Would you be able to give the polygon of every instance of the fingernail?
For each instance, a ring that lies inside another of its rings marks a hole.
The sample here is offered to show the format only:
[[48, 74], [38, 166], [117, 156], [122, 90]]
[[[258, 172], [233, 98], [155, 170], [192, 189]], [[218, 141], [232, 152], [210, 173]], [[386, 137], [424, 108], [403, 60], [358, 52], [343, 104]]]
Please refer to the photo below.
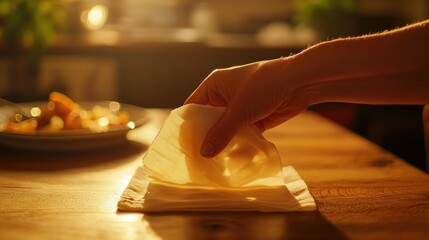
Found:
[[212, 156], [215, 151], [215, 146], [211, 143], [205, 143], [202, 148], [201, 153], [202, 156], [207, 157], [212, 157]]

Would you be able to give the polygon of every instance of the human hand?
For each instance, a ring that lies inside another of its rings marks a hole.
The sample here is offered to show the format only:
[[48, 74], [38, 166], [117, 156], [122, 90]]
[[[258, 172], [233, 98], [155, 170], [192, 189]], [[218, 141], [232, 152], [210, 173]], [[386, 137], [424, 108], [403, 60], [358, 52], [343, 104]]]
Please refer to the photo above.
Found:
[[189, 97], [184, 104], [194, 103], [201, 104], [208, 104], [216, 107], [221, 106], [227, 107], [224, 114], [208, 133], [202, 145], [201, 151], [201, 155], [205, 157], [213, 157], [222, 151], [236, 133], [241, 126], [254, 124], [262, 131], [272, 128], [304, 111], [310, 104], [308, 100], [301, 94], [304, 89], [291, 79], [288, 78], [286, 73], [291, 57], [253, 63], [245, 65], [224, 69], [219, 69], [212, 72]]
[[291, 118], [305, 110], [310, 105], [325, 102], [340, 102], [372, 104], [429, 104], [428, 93], [429, 85], [427, 79], [429, 66], [427, 60], [429, 20], [423, 22], [386, 32], [358, 37], [336, 39], [316, 44], [293, 56], [224, 69], [216, 70], [210, 74], [186, 101], [185, 103], [207, 104], [215, 106], [227, 106], [224, 114], [208, 133], [202, 145], [201, 154], [206, 157], [212, 157], [219, 153], [229, 142], [240, 127], [247, 125], [254, 124], [262, 131], [273, 127]]

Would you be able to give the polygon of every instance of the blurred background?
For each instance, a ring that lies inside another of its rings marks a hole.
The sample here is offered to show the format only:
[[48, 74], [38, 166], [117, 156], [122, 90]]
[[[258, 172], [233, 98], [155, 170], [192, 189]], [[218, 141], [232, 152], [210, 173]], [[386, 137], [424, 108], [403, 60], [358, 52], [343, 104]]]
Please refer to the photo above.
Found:
[[[429, 0], [211, 0], [207, 1], [191, 0], [0, 0], [0, 96], [18, 102], [46, 100], [51, 91], [59, 91], [78, 101], [97, 100], [114, 100], [146, 107], [163, 107], [171, 108], [180, 106], [186, 98], [213, 69], [286, 56], [296, 53], [317, 42], [338, 37], [353, 36], [386, 30], [429, 18]], [[423, 127], [421, 121], [421, 106], [369, 106], [332, 103], [315, 106], [311, 109], [374, 141], [420, 168], [424, 169]]]

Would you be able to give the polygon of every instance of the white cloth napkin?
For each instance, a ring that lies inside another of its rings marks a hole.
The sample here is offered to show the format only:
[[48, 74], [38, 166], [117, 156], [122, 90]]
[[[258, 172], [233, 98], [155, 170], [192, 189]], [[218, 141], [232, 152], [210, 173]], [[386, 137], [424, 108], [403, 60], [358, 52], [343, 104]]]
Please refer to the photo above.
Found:
[[176, 109], [171, 112], [160, 132], [153, 142], [143, 160], [143, 165], [138, 168], [134, 176], [125, 190], [118, 204], [119, 209], [131, 211], [261, 211], [266, 212], [315, 210], [315, 203], [305, 183], [291, 166], [282, 167], [280, 157], [274, 145], [265, 139], [255, 127], [243, 127], [232, 140], [228, 146], [217, 157], [209, 159], [203, 157], [198, 153], [203, 140], [206, 134], [224, 112], [224, 108], [218, 108], [207, 106], [191, 104]]

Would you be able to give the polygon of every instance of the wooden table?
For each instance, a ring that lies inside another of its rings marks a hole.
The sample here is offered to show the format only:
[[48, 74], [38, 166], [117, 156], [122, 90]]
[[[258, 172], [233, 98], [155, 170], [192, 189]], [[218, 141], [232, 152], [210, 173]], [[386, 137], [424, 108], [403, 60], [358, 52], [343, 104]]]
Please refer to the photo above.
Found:
[[150, 114], [151, 122], [143, 127], [129, 133], [130, 142], [125, 145], [99, 151], [64, 154], [23, 152], [0, 147], [0, 239], [215, 239], [282, 239], [289, 238], [344, 239], [428, 239], [429, 233], [429, 176], [368, 141], [313, 113], [305, 113], [266, 133], [266, 137], [277, 145], [282, 157], [295, 167], [306, 182], [317, 203], [318, 212], [277, 213], [169, 213], [157, 214], [125, 213], [117, 211], [116, 204], [146, 149], [161, 126], [168, 111], [152, 109]]

